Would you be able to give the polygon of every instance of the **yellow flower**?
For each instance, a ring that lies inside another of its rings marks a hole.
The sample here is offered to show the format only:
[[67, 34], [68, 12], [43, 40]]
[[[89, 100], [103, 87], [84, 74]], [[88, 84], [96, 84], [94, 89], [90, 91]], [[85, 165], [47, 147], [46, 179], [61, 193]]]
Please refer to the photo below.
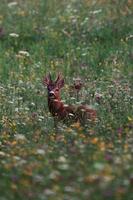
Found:
[[83, 134], [78, 135], [81, 137], [79, 138], [83, 138], [83, 139], [87, 137]]
[[133, 121], [133, 118], [129, 116], [128, 117], [128, 121], [131, 121], [129, 122]]
[[27, 16], [27, 13], [23, 10], [22, 10], [18, 12], [18, 15], [23, 17]]
[[97, 137], [92, 138], [90, 141], [92, 144], [97, 144], [99, 140]]
[[66, 132], [71, 133], [73, 131], [69, 126], [66, 130]]
[[17, 185], [13, 183], [12, 182], [11, 187], [13, 190], [17, 190]]
[[0, 21], [3, 20], [3, 15], [0, 15]]
[[80, 129], [81, 127], [80, 123], [78, 122], [74, 123], [70, 126], [73, 128], [75, 128]]
[[106, 148], [105, 143], [103, 141], [98, 144], [98, 145], [101, 151], [104, 151]]
[[17, 141], [15, 140], [11, 142], [11, 145], [14, 146], [17, 144]]

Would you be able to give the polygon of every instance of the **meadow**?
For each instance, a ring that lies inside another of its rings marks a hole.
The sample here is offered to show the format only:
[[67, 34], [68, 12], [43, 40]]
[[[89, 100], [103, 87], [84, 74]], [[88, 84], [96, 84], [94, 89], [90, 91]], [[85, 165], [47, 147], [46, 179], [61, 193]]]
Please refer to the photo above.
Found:
[[[133, 159], [132, 155], [133, 151], [133, 98], [132, 94], [133, 90], [133, 1], [131, 0], [95, 0], [19, 0], [13, 1], [5, 0], [1, 0], [0, 11], [0, 123], [0, 200], [98, 200], [108, 199], [129, 200], [133, 199]], [[47, 91], [42, 82], [44, 76], [50, 72], [55, 79], [57, 73], [61, 72], [65, 79], [65, 86], [62, 90], [61, 96], [63, 101], [68, 104], [87, 104], [93, 106], [97, 111], [98, 119], [95, 124], [87, 124], [83, 128], [79, 123], [75, 123], [68, 125], [59, 123], [57, 132], [54, 127], [53, 119], [48, 109], [47, 102]], [[77, 96], [77, 92], [73, 85], [77, 79], [81, 81], [82, 87]]]

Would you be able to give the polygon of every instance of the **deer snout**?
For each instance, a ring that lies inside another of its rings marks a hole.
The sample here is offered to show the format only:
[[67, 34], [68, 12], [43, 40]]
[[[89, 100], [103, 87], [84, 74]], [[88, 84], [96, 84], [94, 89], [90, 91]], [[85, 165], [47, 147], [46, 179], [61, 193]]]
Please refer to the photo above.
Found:
[[50, 97], [54, 97], [55, 95], [54, 91], [50, 91], [49, 94]]

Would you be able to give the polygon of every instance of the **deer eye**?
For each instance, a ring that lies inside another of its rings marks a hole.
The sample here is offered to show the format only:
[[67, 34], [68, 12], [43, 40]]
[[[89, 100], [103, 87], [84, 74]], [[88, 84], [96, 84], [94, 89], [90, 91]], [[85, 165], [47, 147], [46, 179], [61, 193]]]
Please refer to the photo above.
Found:
[[56, 89], [57, 93], [59, 90], [57, 87]]

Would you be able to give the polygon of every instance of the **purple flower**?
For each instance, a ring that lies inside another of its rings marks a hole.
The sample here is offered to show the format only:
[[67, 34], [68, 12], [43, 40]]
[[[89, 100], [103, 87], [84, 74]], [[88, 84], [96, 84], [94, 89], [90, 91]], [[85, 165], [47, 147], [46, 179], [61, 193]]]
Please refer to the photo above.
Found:
[[111, 154], [107, 152], [105, 155], [105, 160], [112, 162], [113, 160], [113, 158]]
[[19, 178], [18, 177], [17, 175], [13, 175], [11, 178], [13, 182], [17, 182]]
[[103, 194], [105, 197], [112, 197], [113, 196], [113, 192], [111, 188], [107, 189], [106, 189]]
[[117, 132], [120, 136], [122, 134], [123, 130], [122, 126], [121, 128], [120, 126], [117, 130]]

